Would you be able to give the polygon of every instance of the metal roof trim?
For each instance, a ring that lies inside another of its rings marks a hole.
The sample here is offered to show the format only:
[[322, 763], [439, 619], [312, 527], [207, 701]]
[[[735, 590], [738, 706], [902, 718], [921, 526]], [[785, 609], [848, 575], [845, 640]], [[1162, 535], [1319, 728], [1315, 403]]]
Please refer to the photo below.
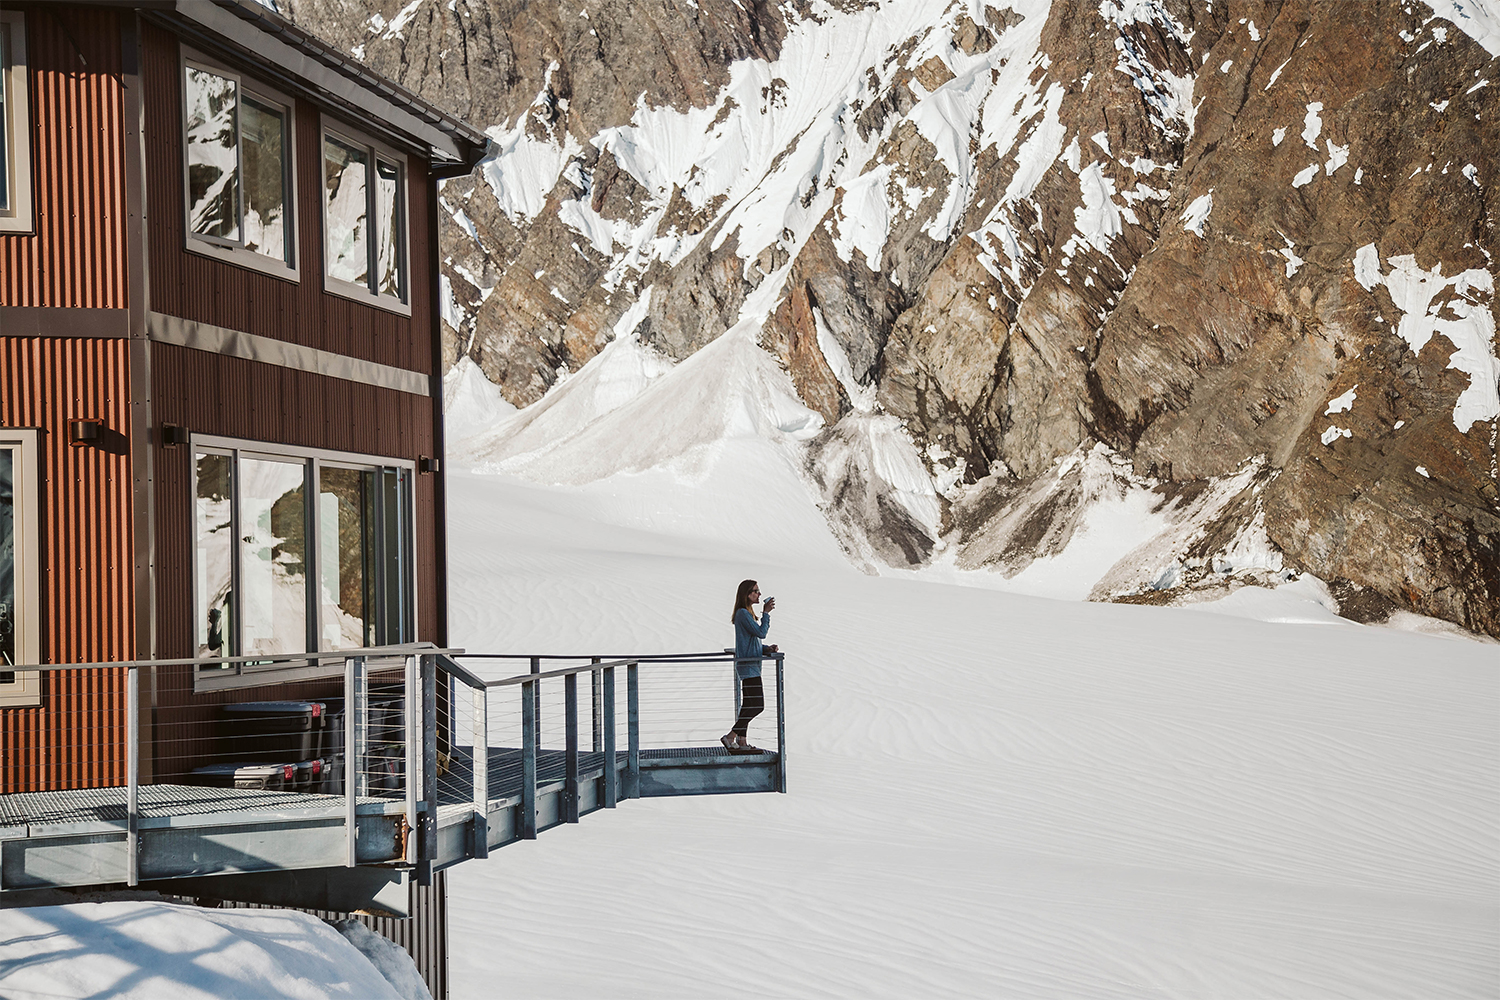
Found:
[[[174, 15], [245, 49], [253, 55], [326, 90], [328, 95], [380, 120], [432, 150], [435, 168], [441, 168], [444, 158], [469, 170], [483, 157], [489, 140], [483, 132], [430, 104], [425, 99], [354, 60], [254, 0], [177, 0]], [[243, 33], [247, 27], [259, 35], [258, 44], [247, 46]]]

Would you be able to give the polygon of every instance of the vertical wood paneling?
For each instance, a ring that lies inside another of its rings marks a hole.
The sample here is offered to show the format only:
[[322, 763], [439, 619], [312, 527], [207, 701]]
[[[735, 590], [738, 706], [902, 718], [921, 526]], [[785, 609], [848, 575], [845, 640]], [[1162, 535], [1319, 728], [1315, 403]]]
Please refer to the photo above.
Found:
[[123, 308], [127, 305], [121, 59], [118, 16], [113, 10], [59, 5], [25, 6], [32, 148], [33, 233], [0, 235], [0, 306], [26, 306]]
[[411, 370], [426, 371], [435, 363], [431, 351], [431, 292], [426, 288], [429, 227], [425, 165], [408, 157], [408, 185], [412, 305], [410, 319], [323, 291], [322, 175], [319, 110], [307, 101], [296, 101], [294, 119], [295, 175], [299, 282], [292, 282], [187, 251], [183, 195], [180, 57], [176, 38], [151, 24], [143, 30], [143, 88], [145, 96], [148, 201], [153, 207], [149, 224], [152, 309], [164, 313]]
[[[152, 345], [152, 403], [157, 422], [186, 426], [191, 432], [266, 443], [273, 451], [276, 443], [406, 459], [432, 453], [434, 438], [430, 400], [404, 393], [160, 343]], [[157, 639], [160, 658], [195, 656], [192, 582], [194, 515], [192, 500], [193, 452], [188, 446], [156, 446]], [[206, 696], [192, 693], [191, 668], [164, 666], [157, 671], [156, 757], [158, 781], [190, 769], [196, 756], [214, 751], [212, 726], [222, 702], [312, 697], [309, 686], [271, 687]], [[438, 574], [435, 546], [437, 515], [432, 477], [417, 475], [415, 493], [419, 639], [441, 643], [446, 639], [436, 619]], [[319, 696], [338, 695], [336, 683]]]
[[[134, 646], [130, 577], [132, 558], [129, 518], [131, 487], [128, 447], [128, 343], [117, 339], [0, 338], [0, 422], [11, 427], [41, 427], [41, 535], [44, 663], [95, 662], [130, 659]], [[0, 710], [0, 791], [7, 792], [121, 783], [124, 779], [124, 671], [43, 673], [41, 706]], [[78, 418], [103, 419], [107, 431], [101, 446], [71, 447], [67, 422]]]

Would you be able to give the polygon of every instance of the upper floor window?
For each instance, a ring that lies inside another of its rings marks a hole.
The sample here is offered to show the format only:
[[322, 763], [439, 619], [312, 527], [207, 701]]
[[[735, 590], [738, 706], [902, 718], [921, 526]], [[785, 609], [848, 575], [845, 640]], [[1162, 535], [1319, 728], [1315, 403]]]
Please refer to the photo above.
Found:
[[30, 231], [32, 224], [27, 64], [24, 14], [12, 11], [0, 11], [0, 231]]
[[384, 307], [409, 315], [405, 157], [382, 145], [343, 128], [325, 122], [323, 137], [324, 210], [326, 286], [329, 291], [358, 298], [369, 298]]
[[16, 671], [14, 666], [39, 663], [40, 643], [38, 512], [39, 477], [38, 472], [37, 431], [0, 428], [0, 706], [38, 705], [40, 698], [39, 676], [37, 671]]
[[296, 279], [295, 218], [292, 178], [292, 101], [217, 64], [191, 56], [183, 62], [185, 186], [188, 244], [191, 249], [285, 277]]

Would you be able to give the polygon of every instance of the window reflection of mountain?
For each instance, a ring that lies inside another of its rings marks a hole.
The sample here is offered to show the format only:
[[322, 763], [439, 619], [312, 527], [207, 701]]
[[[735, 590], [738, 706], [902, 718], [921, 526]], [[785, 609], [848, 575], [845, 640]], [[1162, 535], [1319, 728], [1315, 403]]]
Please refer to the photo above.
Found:
[[306, 572], [306, 539], [304, 487], [300, 485], [275, 500], [271, 508], [271, 531], [273, 538], [271, 558], [274, 568], [289, 576], [304, 576]]
[[[226, 616], [227, 608], [222, 610], [217, 607], [208, 610], [208, 630], [206, 644], [209, 654], [213, 656], [225, 656], [223, 620]], [[226, 606], [228, 600], [226, 595]]]

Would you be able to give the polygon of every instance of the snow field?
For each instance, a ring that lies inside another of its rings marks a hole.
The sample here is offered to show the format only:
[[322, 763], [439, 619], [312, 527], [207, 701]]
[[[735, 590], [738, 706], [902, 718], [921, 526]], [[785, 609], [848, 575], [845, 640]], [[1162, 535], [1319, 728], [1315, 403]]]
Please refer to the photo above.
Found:
[[[460, 472], [452, 475], [453, 641], [477, 651], [709, 650], [727, 643], [733, 584], [748, 574], [779, 600], [770, 637], [788, 650], [789, 794], [635, 802], [466, 866], [451, 887], [454, 996], [568, 996], [702, 997], [740, 988], [749, 996], [1487, 996], [1500, 984], [1500, 781], [1500, 680], [1491, 646], [1354, 626], [1291, 594], [1269, 595], [1323, 624], [1276, 624], [1196, 610], [1070, 603], [913, 579], [865, 576], [848, 567], [775, 447], [741, 439], [690, 482], [663, 468], [564, 489]], [[751, 733], [769, 743], [766, 718]]]

